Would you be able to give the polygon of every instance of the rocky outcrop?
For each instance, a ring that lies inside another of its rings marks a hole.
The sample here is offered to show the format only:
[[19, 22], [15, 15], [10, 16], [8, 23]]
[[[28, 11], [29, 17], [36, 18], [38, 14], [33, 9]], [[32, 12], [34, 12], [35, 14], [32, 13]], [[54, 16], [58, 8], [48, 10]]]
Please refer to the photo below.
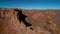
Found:
[[[2, 8], [0, 9], [0, 34], [60, 34], [60, 30], [59, 30], [59, 27], [58, 27], [59, 25], [57, 26], [57, 24], [56, 23], [57, 21], [54, 20], [55, 17], [53, 18], [54, 15], [59, 14], [60, 15], [59, 12], [56, 12], [52, 10], [23, 10], [23, 9], [17, 9], [17, 8], [14, 9], [14, 8], [5, 9], [5, 8], [4, 9]], [[56, 11], [60, 11], [60, 10], [56, 10]], [[24, 16], [27, 16], [27, 17], [24, 17]], [[24, 16], [22, 16], [23, 14]], [[52, 12], [54, 12], [52, 13]], [[21, 12], [20, 12], [21, 11]], [[51, 11], [52, 11], [52, 12]], [[19, 12], [20, 12], [20, 13]], [[21, 19], [22, 18], [22, 19]]]

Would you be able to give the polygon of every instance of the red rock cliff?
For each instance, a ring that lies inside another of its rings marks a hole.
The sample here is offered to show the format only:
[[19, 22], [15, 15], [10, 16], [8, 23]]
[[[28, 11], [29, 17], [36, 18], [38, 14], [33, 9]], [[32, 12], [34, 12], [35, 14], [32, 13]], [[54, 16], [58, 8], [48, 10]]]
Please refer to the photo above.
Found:
[[[60, 34], [60, 29], [59, 24], [60, 26], [59, 22], [60, 18], [59, 20], [60, 11], [59, 13], [60, 10], [30, 10], [16, 9], [13, 8], [9, 9], [2, 9], [1, 7], [0, 12], [0, 34]], [[19, 17], [20, 18], [21, 18], [18, 13], [19, 13], [20, 10], [22, 10], [22, 14], [26, 16], [28, 16], [23, 20], [26, 20], [23, 22], [22, 19], [20, 23]], [[32, 25], [28, 26], [30, 27], [26, 27], [29, 25], [26, 25], [27, 23]], [[24, 23], [24, 22], [26, 21], [26, 23]]]

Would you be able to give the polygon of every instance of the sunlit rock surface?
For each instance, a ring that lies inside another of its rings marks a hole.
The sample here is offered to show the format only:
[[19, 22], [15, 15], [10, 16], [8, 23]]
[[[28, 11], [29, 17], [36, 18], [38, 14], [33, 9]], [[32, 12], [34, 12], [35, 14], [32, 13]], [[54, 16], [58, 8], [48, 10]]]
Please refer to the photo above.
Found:
[[[26, 10], [22, 9], [12, 8], [1, 8], [0, 11], [0, 34], [60, 34], [60, 10]], [[25, 23], [22, 21], [20, 22], [19, 18], [22, 18], [18, 16], [20, 15], [18, 14], [20, 9], [21, 10], [22, 10], [22, 14], [26, 15], [27, 17], [25, 19], [26, 22], [30, 24], [31, 24], [31, 26], [27, 27]]]

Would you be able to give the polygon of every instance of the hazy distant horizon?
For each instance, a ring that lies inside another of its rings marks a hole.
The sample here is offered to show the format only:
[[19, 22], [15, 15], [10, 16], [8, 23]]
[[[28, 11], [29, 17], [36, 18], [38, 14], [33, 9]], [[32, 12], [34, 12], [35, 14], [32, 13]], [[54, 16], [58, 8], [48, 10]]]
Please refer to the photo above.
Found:
[[37, 10], [42, 9], [60, 9], [60, 0], [0, 0], [0, 8], [16, 8], [29, 9], [39, 9]]

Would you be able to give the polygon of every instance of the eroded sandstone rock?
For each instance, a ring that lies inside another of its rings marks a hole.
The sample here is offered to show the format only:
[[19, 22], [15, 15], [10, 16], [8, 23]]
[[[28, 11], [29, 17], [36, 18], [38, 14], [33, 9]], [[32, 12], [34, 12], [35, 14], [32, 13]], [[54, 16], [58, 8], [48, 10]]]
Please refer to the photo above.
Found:
[[[27, 16], [26, 19], [24, 19], [28, 24], [31, 24], [31, 26], [28, 27], [26, 26], [26, 23], [24, 23], [24, 22], [19, 20], [19, 18], [21, 18], [21, 17], [19, 17], [19, 14], [18, 13], [19, 13], [19, 10], [21, 10], [21, 9], [17, 9], [17, 8], [16, 9], [13, 8], [13, 9], [12, 8], [11, 9], [0, 9], [0, 34], [60, 34], [60, 30], [57, 27], [53, 20], [52, 20], [52, 17], [50, 17], [50, 15], [46, 15], [46, 14], [44, 14], [44, 12], [38, 11], [38, 13], [36, 12], [37, 10], [35, 11], [35, 10], [22, 10], [22, 13]], [[26, 11], [28, 11], [27, 13]], [[33, 11], [35, 11], [34, 13]], [[54, 14], [56, 14], [53, 12]], [[50, 11], [49, 11], [51, 13]], [[29, 12], [30, 12], [30, 13]], [[40, 13], [39, 13], [40, 12]], [[46, 13], [47, 13], [47, 12]], [[36, 17], [37, 16], [37, 17]], [[45, 17], [45, 18], [44, 17]], [[44, 18], [44, 19], [43, 19]], [[43, 22], [44, 21], [44, 22]]]

